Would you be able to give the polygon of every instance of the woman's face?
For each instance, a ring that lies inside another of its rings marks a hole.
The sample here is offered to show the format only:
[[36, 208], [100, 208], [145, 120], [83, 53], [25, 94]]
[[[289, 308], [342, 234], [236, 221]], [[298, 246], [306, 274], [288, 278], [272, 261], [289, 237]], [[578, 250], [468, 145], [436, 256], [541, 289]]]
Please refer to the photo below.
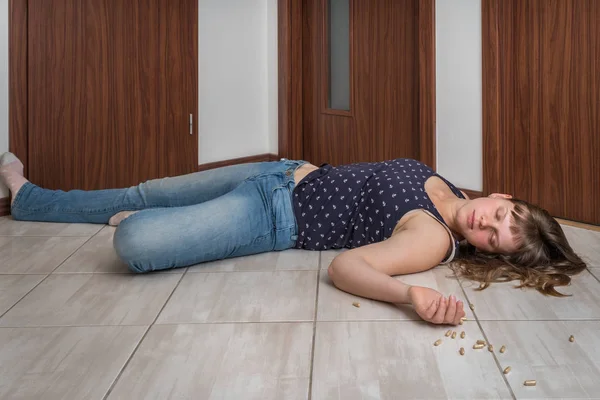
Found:
[[460, 227], [462, 235], [467, 241], [478, 249], [485, 252], [508, 254], [516, 251], [515, 239], [510, 229], [511, 219], [511, 212], [514, 208], [513, 202], [507, 200], [512, 196], [500, 194], [493, 194], [488, 197], [484, 197], [470, 200], [461, 207], [457, 215], [458, 223]]

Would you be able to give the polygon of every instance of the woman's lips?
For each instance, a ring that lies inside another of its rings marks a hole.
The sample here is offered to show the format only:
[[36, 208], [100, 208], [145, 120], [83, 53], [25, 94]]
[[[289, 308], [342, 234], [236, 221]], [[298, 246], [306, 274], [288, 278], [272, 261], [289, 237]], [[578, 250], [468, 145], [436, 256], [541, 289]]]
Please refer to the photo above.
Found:
[[472, 215], [470, 217], [469, 225], [471, 229], [473, 229], [475, 216], [475, 211], [473, 211]]

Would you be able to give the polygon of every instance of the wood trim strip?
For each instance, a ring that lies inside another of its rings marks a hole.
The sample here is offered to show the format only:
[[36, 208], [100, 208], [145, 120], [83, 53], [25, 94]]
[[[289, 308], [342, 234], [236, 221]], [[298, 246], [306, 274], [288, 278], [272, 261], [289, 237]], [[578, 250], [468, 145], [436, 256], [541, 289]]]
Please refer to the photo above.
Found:
[[436, 85], [435, 56], [435, 0], [418, 0], [418, 24], [419, 78], [419, 115], [420, 137], [420, 157], [422, 162], [429, 166], [435, 171], [436, 169], [436, 96], [435, 89]]
[[587, 224], [569, 220], [558, 218], [555, 217], [555, 220], [561, 224], [588, 230], [600, 232], [600, 225], [595, 225]]
[[3, 197], [5, 198], [0, 198], [0, 217], [10, 215], [10, 197]]
[[10, 0], [9, 5], [9, 105], [9, 150], [15, 154], [24, 164], [24, 173], [27, 178], [28, 174], [28, 58], [27, 50], [28, 46], [28, 0]]
[[280, 158], [277, 154], [267, 153], [268, 154], [263, 154], [232, 159], [225, 160], [216, 162], [205, 163], [198, 166], [198, 171], [203, 171], [212, 169], [222, 167], [240, 164], [247, 163], [257, 162], [274, 161], [280, 160]]
[[503, 154], [502, 141], [500, 135], [501, 131], [500, 122], [500, 72], [499, 65], [499, 14], [500, 0], [482, 0], [482, 77], [483, 81], [482, 90], [482, 130], [483, 192], [486, 196], [493, 192], [504, 192], [504, 179], [500, 155]]

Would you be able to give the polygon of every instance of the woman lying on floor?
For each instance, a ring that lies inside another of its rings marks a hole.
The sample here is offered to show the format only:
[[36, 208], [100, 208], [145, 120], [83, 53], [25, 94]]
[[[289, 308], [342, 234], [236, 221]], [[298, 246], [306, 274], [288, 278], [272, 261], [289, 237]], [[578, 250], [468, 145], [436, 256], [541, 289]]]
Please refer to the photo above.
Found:
[[12, 193], [11, 212], [14, 220], [118, 225], [113, 240], [118, 256], [136, 273], [188, 266], [214, 260], [293, 248], [319, 251], [332, 249], [349, 248], [334, 259], [327, 271], [335, 286], [344, 291], [367, 298], [399, 304], [412, 304], [420, 318], [438, 324], [457, 324], [464, 315], [463, 303], [429, 288], [407, 285], [391, 276], [424, 271], [448, 262], [459, 275], [481, 282], [485, 288], [492, 282], [520, 280], [522, 286], [534, 288], [545, 294], [560, 296], [554, 287], [570, 284], [570, 276], [584, 270], [585, 264], [570, 247], [560, 226], [545, 210], [501, 193], [472, 200], [432, 169], [415, 160], [401, 159], [370, 163], [359, 163], [334, 167], [327, 164], [317, 167], [303, 161], [283, 160], [230, 166], [182, 176], [153, 180], [129, 188], [92, 191], [52, 191], [35, 186], [23, 177], [23, 165], [12, 153], [5, 153], [0, 159], [0, 176]]

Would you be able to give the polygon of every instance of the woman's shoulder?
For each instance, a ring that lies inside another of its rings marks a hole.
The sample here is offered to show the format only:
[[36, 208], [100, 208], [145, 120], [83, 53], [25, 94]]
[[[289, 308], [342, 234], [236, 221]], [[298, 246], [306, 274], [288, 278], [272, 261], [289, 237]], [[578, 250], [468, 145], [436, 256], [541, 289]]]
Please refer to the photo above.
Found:
[[434, 216], [422, 209], [416, 209], [404, 215], [397, 224], [392, 234], [402, 231], [412, 231], [416, 235], [421, 235], [428, 238], [427, 242], [429, 247], [434, 246], [443, 246], [447, 251], [445, 261], [449, 256], [453, 254], [455, 247], [455, 241], [448, 228]]

